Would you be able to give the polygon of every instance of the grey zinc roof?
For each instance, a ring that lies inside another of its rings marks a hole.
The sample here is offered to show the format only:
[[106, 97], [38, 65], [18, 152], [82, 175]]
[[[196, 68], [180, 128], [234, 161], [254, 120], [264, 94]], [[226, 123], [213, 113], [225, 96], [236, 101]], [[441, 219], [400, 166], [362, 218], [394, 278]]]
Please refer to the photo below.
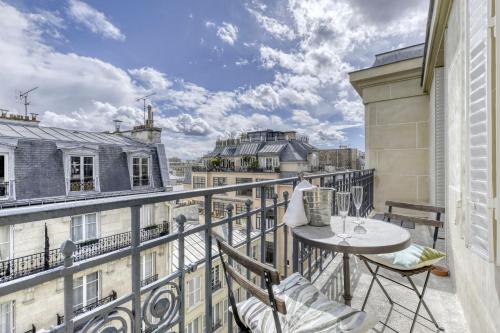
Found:
[[[205, 260], [205, 240], [203, 232], [199, 232], [194, 234], [190, 235], [185, 238], [184, 255], [185, 253], [185, 265], [188, 266], [200, 263]], [[245, 230], [233, 230], [233, 245], [237, 247], [245, 242], [246, 238]], [[178, 269], [178, 242], [173, 242], [173, 258], [172, 262], [175, 269]], [[185, 231], [192, 229], [200, 225], [187, 223], [185, 225]], [[212, 247], [212, 256], [216, 256], [218, 254], [218, 250], [214, 241]], [[257, 231], [251, 231], [251, 238], [256, 237], [261, 233]], [[220, 232], [223, 227], [219, 227], [215, 230], [220, 234], [224, 234], [228, 232]]]
[[119, 135], [107, 133], [98, 133], [76, 130], [71, 130], [49, 127], [39, 127], [20, 124], [12, 124], [0, 123], [0, 136], [9, 138], [28, 139], [53, 140], [58, 141], [69, 141], [81, 143], [106, 144], [129, 145], [136, 145], [141, 144], [136, 141]]
[[224, 147], [220, 154], [220, 156], [233, 156], [237, 148], [235, 147], [237, 146], [228, 146]]
[[268, 154], [266, 153], [276, 154], [280, 153], [282, 149], [284, 149], [287, 144], [287, 143], [268, 143], [262, 147], [259, 151], [258, 153], [261, 154]]
[[257, 154], [260, 143], [256, 142], [258, 143], [244, 143], [238, 146], [235, 152], [236, 157], [237, 156], [248, 155], [253, 155]]
[[424, 48], [425, 44], [419, 44], [411, 46], [391, 51], [379, 54], [374, 57], [376, 57], [375, 61], [371, 67], [375, 67], [410, 59], [424, 56]]
[[216, 147], [214, 150], [206, 154], [205, 157], [212, 157], [219, 156], [222, 151], [224, 147]]

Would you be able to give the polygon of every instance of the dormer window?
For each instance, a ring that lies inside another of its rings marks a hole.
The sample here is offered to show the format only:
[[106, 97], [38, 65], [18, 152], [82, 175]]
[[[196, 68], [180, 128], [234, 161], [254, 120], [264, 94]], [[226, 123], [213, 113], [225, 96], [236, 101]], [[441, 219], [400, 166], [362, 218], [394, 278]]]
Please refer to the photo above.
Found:
[[70, 156], [70, 191], [74, 192], [81, 191], [95, 191], [94, 172], [94, 156]]
[[150, 186], [150, 157], [132, 157], [132, 181], [133, 187], [146, 187]]
[[5, 198], [9, 196], [9, 187], [8, 168], [8, 155], [6, 154], [0, 154], [0, 198]]
[[98, 147], [91, 145], [76, 145], [65, 143], [58, 143], [58, 148], [63, 151], [64, 177], [65, 175], [66, 190], [67, 194], [87, 192], [100, 192], [99, 175], [99, 162]]

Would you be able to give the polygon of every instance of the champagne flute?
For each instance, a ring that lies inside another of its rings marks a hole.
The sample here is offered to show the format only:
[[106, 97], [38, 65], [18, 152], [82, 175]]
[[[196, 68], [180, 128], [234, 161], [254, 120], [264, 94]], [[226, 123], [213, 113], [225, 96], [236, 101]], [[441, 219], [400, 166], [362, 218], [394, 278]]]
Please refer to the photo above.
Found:
[[364, 233], [367, 231], [360, 225], [364, 222], [360, 219], [360, 210], [363, 200], [363, 187], [361, 186], [352, 186], [351, 189], [352, 197], [354, 205], [356, 209], [356, 222], [354, 222], [358, 225], [353, 230], [357, 233]]
[[343, 224], [343, 233], [337, 235], [344, 240], [347, 238], [352, 237], [346, 233], [346, 220], [349, 210], [350, 203], [351, 197], [351, 193], [349, 192], [337, 192], [336, 198], [339, 215], [341, 216]]

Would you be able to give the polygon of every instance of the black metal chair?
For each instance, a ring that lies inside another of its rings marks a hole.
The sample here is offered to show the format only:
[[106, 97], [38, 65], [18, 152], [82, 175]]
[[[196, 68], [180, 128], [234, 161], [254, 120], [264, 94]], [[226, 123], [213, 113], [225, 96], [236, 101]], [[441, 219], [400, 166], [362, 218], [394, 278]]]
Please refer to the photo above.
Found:
[[[431, 265], [414, 269], [400, 269], [382, 264], [375, 259], [378, 256], [366, 256], [360, 255], [359, 257], [364, 263], [372, 276], [372, 279], [363, 303], [362, 310], [364, 310], [373, 286], [374, 282], [378, 284], [389, 301], [392, 306], [395, 302], [391, 298], [386, 290], [378, 278], [381, 277], [397, 284], [401, 286], [414, 291], [419, 299], [410, 330], [410, 333], [413, 331], [421, 306], [425, 308], [432, 322], [438, 330], [444, 330], [438, 324], [424, 299], [430, 275], [435, 266]], [[388, 211], [384, 213], [384, 220], [394, 223], [394, 220], [398, 221], [402, 227], [405, 222], [427, 226], [434, 228], [432, 248], [435, 248], [438, 239], [439, 229], [444, 227], [442, 216], [445, 212], [445, 208], [439, 207], [390, 201], [386, 201], [386, 206], [388, 207]], [[393, 207], [427, 213], [435, 213], [435, 219], [416, 216], [410, 216], [393, 213]], [[410, 287], [385, 275], [379, 273], [380, 268], [397, 273], [408, 280]], [[412, 279], [413, 276], [422, 273], [426, 274], [423, 286], [420, 292]], [[373, 265], [377, 268], [373, 269], [369, 264]]]

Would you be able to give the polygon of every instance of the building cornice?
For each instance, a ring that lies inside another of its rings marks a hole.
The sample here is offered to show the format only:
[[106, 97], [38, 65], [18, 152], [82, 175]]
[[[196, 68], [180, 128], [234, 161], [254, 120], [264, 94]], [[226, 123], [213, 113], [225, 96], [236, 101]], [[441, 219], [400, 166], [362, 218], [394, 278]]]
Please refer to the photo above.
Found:
[[435, 67], [443, 66], [443, 46], [444, 36], [453, 0], [433, 0], [430, 4], [427, 27], [426, 39], [423, 64], [421, 84], [424, 92], [428, 92], [430, 88]]

